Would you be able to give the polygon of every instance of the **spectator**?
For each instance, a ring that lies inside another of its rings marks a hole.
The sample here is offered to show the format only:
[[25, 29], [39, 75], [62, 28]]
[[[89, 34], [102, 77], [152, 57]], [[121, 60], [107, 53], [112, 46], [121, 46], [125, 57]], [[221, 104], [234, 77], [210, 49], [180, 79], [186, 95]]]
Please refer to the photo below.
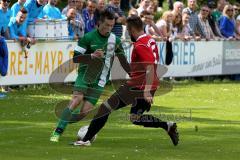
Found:
[[205, 6], [202, 6], [200, 12], [198, 16], [200, 21], [200, 23], [204, 31], [206, 37], [204, 37], [208, 40], [213, 39], [215, 39], [215, 37], [211, 28], [209, 24], [208, 18], [209, 16], [210, 10], [208, 6], [207, 5], [203, 5]]
[[71, 8], [75, 8], [76, 7], [75, 2], [75, 0], [68, 0], [68, 5], [62, 10], [62, 14], [66, 16], [67, 16], [68, 9]]
[[[68, 0], [68, 5], [63, 9], [62, 14], [66, 16], [67, 17], [69, 17], [68, 14], [69, 9], [72, 8], [70, 9], [74, 8], [76, 12], [75, 16], [76, 15], [74, 22], [75, 22], [74, 28], [76, 28], [76, 32], [78, 36], [78, 37], [82, 37], [84, 34], [85, 27], [85, 23], [82, 17], [82, 13], [79, 13], [79, 10], [83, 10], [80, 7], [83, 7], [83, 3], [82, 6], [81, 6], [80, 1], [82, 2], [84, 1], [80, 0], [76, 1], [74, 0]], [[76, 5], [77, 7], [76, 3], [78, 3], [78, 10], [76, 10]], [[73, 35], [72, 39], [74, 37]], [[70, 11], [73, 12], [75, 11]]]
[[84, 33], [85, 24], [82, 16], [83, 3], [84, 5], [83, 0], [77, 0], [75, 1], [76, 9], [76, 24], [78, 27], [76, 28], [79, 28], [81, 30], [82, 27], [83, 29], [81, 32], [81, 36], [79, 37], [82, 37]]
[[141, 0], [140, 5], [139, 3], [139, 8], [137, 8], [138, 16], [140, 16], [142, 11], [146, 11], [150, 4], [150, 0]]
[[240, 36], [240, 15], [238, 15], [238, 17], [236, 19], [236, 31], [238, 35], [239, 38]]
[[11, 10], [9, 10], [10, 0], [0, 0], [0, 36], [2, 36], [6, 38], [7, 40], [9, 37], [8, 24], [10, 20], [11, 16]]
[[24, 5], [26, 1], [27, 0], [19, 0], [15, 3], [14, 3], [12, 7], [11, 6], [12, 17], [16, 17], [16, 16], [18, 12]]
[[173, 5], [173, 9], [172, 13], [176, 15], [178, 15], [180, 13], [181, 14], [184, 6], [182, 2], [178, 1], [176, 1]]
[[30, 44], [34, 44], [35, 42], [35, 40], [29, 37], [27, 37], [27, 32], [26, 34], [27, 28], [27, 22], [26, 20], [28, 12], [27, 11], [25, 8], [23, 8], [18, 12], [16, 17], [12, 17], [9, 23], [9, 27], [11, 39], [17, 40], [20, 41], [22, 46], [24, 46]]
[[161, 32], [162, 32], [162, 36], [165, 38], [169, 38], [171, 35], [173, 30], [172, 25], [173, 19], [173, 15], [171, 11], [165, 11], [162, 16], [162, 19], [158, 20], [158, 23], [157, 21], [156, 25]]
[[216, 37], [220, 38], [224, 38], [221, 34], [220, 30], [218, 26], [218, 22], [215, 21], [213, 16], [212, 13], [215, 7], [215, 3], [214, 1], [210, 1], [212, 2], [208, 3], [208, 6], [210, 10], [209, 16], [208, 18], [209, 24], [215, 36]]
[[[1, 76], [5, 76], [7, 75], [8, 65], [8, 49], [7, 44], [5, 40], [5, 38], [0, 36], [0, 78]], [[1, 89], [0, 91], [0, 97], [1, 95]], [[2, 88], [0, 85], [0, 89]]]
[[219, 27], [222, 35], [226, 38], [230, 39], [234, 39], [236, 37], [235, 30], [236, 25], [235, 23], [234, 14], [234, 10], [232, 5], [226, 5], [224, 8], [223, 13], [223, 17], [222, 15], [219, 21]]
[[56, 19], [61, 19], [66, 17], [62, 16], [61, 12], [60, 11], [56, 6], [57, 4], [57, 0], [48, 0], [48, 4], [44, 6], [44, 7], [40, 15], [39, 14], [39, 18], [47, 19], [51, 20]]
[[96, 28], [97, 23], [97, 19], [95, 11], [96, 11], [97, 4], [96, 0], [88, 0], [87, 3], [87, 5], [85, 9], [83, 9], [83, 14], [82, 12], [83, 18], [83, 20], [85, 24], [85, 33], [87, 33], [91, 31]]
[[197, 4], [197, 0], [188, 0], [188, 7], [183, 10], [183, 12], [189, 12], [190, 17], [189, 22], [190, 26], [192, 30], [196, 36], [201, 36], [199, 37], [204, 38], [206, 37], [202, 27], [199, 20], [198, 15], [196, 11]]
[[151, 0], [149, 5], [147, 9], [147, 11], [153, 15], [155, 15], [153, 14], [157, 12], [157, 5], [156, 5], [154, 0]]
[[182, 17], [182, 30], [180, 30], [179, 34], [182, 40], [189, 40], [193, 38], [195, 36], [194, 33], [191, 28], [190, 25], [189, 20], [190, 22], [190, 16], [189, 12], [184, 12], [183, 10]]
[[156, 25], [153, 19], [154, 18], [152, 14], [151, 13], [147, 11], [143, 11], [140, 16], [142, 21], [143, 21], [144, 25], [144, 32], [148, 35], [152, 35], [154, 39], [161, 40], [162, 38], [163, 37], [161, 32]]
[[135, 15], [138, 16], [138, 13], [136, 9], [134, 8], [132, 8], [128, 13], [128, 17]]
[[68, 25], [69, 37], [72, 39], [77, 39], [81, 37], [83, 37], [84, 33], [84, 28], [83, 26], [79, 26], [77, 22], [76, 17], [77, 12], [75, 8], [69, 8], [68, 11], [67, 15]]
[[115, 24], [112, 30], [112, 31], [116, 36], [121, 37], [123, 32], [122, 25], [124, 25], [126, 22], [126, 17], [124, 16], [124, 12], [121, 10], [120, 5], [120, 0], [111, 0], [107, 6], [106, 5], [107, 10], [108, 10], [114, 13], [115, 15]]
[[76, 10], [77, 14], [82, 15], [82, 11], [84, 3], [83, 1], [85, 0], [75, 0], [75, 2]]
[[104, 10], [106, 3], [105, 5], [105, 0], [99, 0], [97, 5], [97, 9], [100, 13], [101, 12]]
[[233, 5], [235, 18], [237, 18], [238, 14], [239, 16], [240, 10], [240, 4], [238, 3], [236, 3]]
[[42, 11], [44, 6], [44, 0], [27, 0], [25, 4], [24, 3], [24, 8], [27, 10], [28, 14], [27, 20], [27, 24], [29, 24], [29, 23], [37, 21], [37, 19], [39, 15]]
[[222, 12], [224, 8], [224, 7], [226, 4], [226, 0], [218, 0], [217, 3], [217, 7], [212, 13], [212, 15], [214, 19], [214, 21], [218, 23], [221, 16], [222, 16]]
[[97, 9], [96, 10], [96, 14], [98, 21], [100, 18], [100, 11], [101, 13], [104, 9], [106, 4], [105, 5], [105, 0], [98, 0]]
[[77, 20], [79, 16], [82, 16], [82, 13], [83, 3], [84, 5], [83, 0], [68, 0], [68, 5], [62, 10], [62, 14], [66, 16], [67, 16], [68, 9], [71, 8], [75, 8], [77, 13], [76, 16]]
[[180, 13], [175, 14], [177, 13], [173, 14], [173, 21], [172, 25], [173, 23], [172, 32], [171, 40], [178, 39], [182, 39], [182, 35], [180, 34], [180, 30], [181, 31], [183, 27], [182, 20], [182, 14]]

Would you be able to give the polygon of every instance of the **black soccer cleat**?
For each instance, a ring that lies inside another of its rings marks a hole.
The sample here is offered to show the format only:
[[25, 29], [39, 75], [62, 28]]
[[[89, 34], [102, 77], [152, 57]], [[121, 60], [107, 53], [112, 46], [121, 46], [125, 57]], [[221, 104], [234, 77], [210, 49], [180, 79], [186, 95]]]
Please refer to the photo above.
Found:
[[175, 145], [173, 146], [177, 146], [179, 141], [179, 134], [177, 130], [177, 124], [172, 122], [168, 122], [167, 125], [168, 123], [168, 135], [169, 135], [171, 139], [173, 144]]

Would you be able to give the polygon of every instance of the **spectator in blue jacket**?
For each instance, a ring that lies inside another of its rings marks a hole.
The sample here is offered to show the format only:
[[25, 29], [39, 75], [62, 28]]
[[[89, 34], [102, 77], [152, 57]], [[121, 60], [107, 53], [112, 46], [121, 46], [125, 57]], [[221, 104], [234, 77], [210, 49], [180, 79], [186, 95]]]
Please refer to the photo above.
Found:
[[8, 24], [10, 20], [11, 16], [11, 10], [8, 9], [10, 2], [10, 0], [0, 0], [0, 36], [2, 35], [3, 37], [8, 38], [9, 38], [8, 29]]
[[48, 20], [57, 19], [61, 19], [66, 18], [64, 15], [63, 17], [60, 11], [56, 6], [57, 4], [57, 0], [49, 0], [47, 5], [44, 6], [43, 10], [39, 16], [39, 18], [50, 19]]
[[223, 16], [220, 18], [219, 22], [219, 26], [221, 33], [225, 38], [232, 39], [236, 37], [235, 29], [236, 23], [235, 25], [234, 14], [233, 6], [231, 5], [226, 5], [224, 8], [223, 12]]
[[28, 13], [27, 22], [28, 24], [32, 22], [35, 22], [38, 17], [42, 11], [44, 6], [44, 2], [46, 1], [42, 0], [27, 0], [25, 4], [24, 3], [24, 8], [26, 9]]
[[12, 16], [12, 17], [16, 17], [16, 16], [19, 11], [24, 5], [26, 1], [27, 0], [18, 0], [17, 2], [13, 4], [11, 8]]
[[87, 5], [85, 9], [83, 9], [83, 13], [82, 14], [85, 25], [85, 33], [87, 33], [91, 31], [96, 28], [97, 22], [97, 17], [95, 12], [96, 10], [97, 4], [96, 0], [88, 0], [87, 3]]
[[35, 43], [35, 40], [29, 37], [27, 37], [27, 24], [26, 20], [28, 12], [27, 11], [25, 8], [21, 8], [19, 12], [18, 12], [16, 17], [12, 17], [9, 23], [10, 36], [11, 38], [12, 39], [20, 41], [23, 46], [24, 46], [30, 43], [33, 44]]
[[8, 65], [8, 50], [6, 42], [3, 36], [2, 38], [0, 35], [0, 76], [5, 76], [7, 75]]

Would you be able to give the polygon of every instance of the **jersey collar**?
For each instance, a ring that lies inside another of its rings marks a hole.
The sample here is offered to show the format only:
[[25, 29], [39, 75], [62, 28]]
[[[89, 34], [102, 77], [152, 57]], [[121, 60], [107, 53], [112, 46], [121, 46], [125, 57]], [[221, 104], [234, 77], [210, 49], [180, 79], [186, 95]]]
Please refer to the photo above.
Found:
[[144, 35], [139, 36], [136, 41], [137, 41], [142, 38], [147, 36], [147, 34], [142, 34]]

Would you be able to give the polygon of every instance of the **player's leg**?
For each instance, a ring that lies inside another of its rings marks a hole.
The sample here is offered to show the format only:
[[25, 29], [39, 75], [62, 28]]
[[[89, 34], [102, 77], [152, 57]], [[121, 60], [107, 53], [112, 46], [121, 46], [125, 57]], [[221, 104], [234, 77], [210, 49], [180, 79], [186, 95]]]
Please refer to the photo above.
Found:
[[96, 110], [95, 112], [94, 107], [98, 101], [104, 89], [104, 88], [97, 85], [98, 84], [94, 84], [89, 87], [84, 95], [84, 102], [81, 108], [80, 113], [76, 113], [72, 114], [72, 119], [71, 117], [70, 123], [78, 122], [79, 121], [86, 117], [87, 115], [96, 113]]
[[74, 86], [74, 90], [72, 98], [69, 104], [63, 111], [59, 118], [59, 120], [57, 124], [57, 126], [52, 135], [50, 138], [50, 141], [57, 142], [59, 141], [60, 135], [62, 135], [67, 126], [71, 120], [72, 118], [72, 114], [76, 108], [77, 108], [79, 104], [83, 102], [83, 100], [88, 88], [88, 83], [87, 83], [84, 81], [82, 76], [78, 76], [75, 82]]
[[178, 134], [177, 127], [176, 123], [163, 121], [156, 117], [152, 115], [148, 114], [142, 114], [146, 111], [149, 111], [151, 107], [151, 104], [150, 104], [142, 98], [137, 98], [139, 99], [136, 99], [135, 105], [132, 106], [130, 113], [130, 119], [132, 123], [136, 125], [140, 125], [145, 127], [156, 128], [162, 128], [167, 132], [171, 139], [174, 145], [177, 145], [179, 140], [179, 136]]
[[57, 142], [59, 141], [60, 135], [62, 135], [68, 124], [71, 120], [72, 118], [72, 114], [74, 111], [83, 100], [84, 94], [80, 92], [74, 91], [72, 98], [72, 99], [69, 104], [63, 111], [59, 119], [57, 126], [55, 130], [50, 138], [50, 141]]
[[133, 100], [130, 94], [129, 95], [129, 90], [128, 86], [122, 86], [107, 100], [103, 103], [101, 105], [97, 113], [94, 117], [89, 126], [88, 131], [82, 141], [78, 141], [74, 144], [77, 145], [86, 145], [85, 142], [90, 143], [90, 141], [104, 126], [111, 112], [120, 108], [127, 106], [127, 105], [132, 103]]
[[146, 111], [149, 111], [151, 107], [151, 104], [146, 101], [146, 100], [142, 98], [138, 98], [132, 106], [130, 112], [130, 119], [132, 123], [136, 125], [140, 125], [145, 127], [158, 128], [162, 128], [166, 130], [167, 132], [168, 127], [167, 122], [162, 121], [158, 118], [153, 116], [154, 115], [146, 114], [142, 114]]

